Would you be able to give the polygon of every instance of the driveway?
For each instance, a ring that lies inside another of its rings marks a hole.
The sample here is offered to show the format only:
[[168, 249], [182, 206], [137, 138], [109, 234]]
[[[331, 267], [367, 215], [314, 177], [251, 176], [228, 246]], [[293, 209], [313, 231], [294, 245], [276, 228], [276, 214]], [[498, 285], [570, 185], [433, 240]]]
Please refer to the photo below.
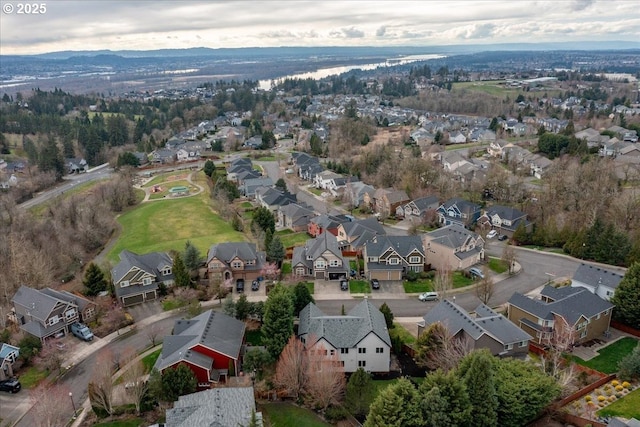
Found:
[[163, 311], [161, 301], [159, 300], [154, 300], [139, 304], [126, 308], [126, 311], [132, 316], [136, 323], [142, 320], [152, 316], [160, 313]]

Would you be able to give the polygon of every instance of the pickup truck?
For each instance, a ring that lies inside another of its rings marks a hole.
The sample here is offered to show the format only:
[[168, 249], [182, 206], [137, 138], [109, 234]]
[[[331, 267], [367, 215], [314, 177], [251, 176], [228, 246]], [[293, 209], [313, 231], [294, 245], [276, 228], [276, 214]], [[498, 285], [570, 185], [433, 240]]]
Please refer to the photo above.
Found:
[[86, 325], [82, 323], [73, 323], [70, 328], [73, 335], [85, 341], [91, 341], [94, 336], [90, 329]]

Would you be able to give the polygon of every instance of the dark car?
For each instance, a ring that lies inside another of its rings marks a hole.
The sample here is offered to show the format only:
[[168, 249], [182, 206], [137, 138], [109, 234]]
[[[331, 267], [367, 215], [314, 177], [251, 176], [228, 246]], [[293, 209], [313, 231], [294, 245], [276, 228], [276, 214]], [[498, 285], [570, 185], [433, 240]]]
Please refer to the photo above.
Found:
[[260, 282], [258, 280], [254, 280], [253, 282], [252, 280], [252, 285], [251, 287], [252, 291], [258, 291], [260, 286]]
[[244, 292], [244, 283], [245, 283], [244, 279], [237, 279], [236, 284], [236, 291], [239, 293]]
[[498, 238], [499, 241], [503, 241], [508, 239], [508, 236], [501, 234], [503, 235], [499, 235]]
[[372, 289], [376, 290], [379, 289], [380, 289], [380, 285], [379, 280], [374, 278], [375, 279], [371, 279], [371, 281], [370, 281]]
[[11, 393], [16, 393], [20, 391], [21, 390], [21, 386], [20, 382], [16, 379], [7, 379], [9, 380], [0, 381], [0, 391], [5, 391]]
[[348, 281], [345, 279], [341, 279], [340, 282], [340, 289], [343, 291], [347, 291], [348, 289]]
[[355, 269], [350, 269], [350, 275], [353, 279], [357, 274], [357, 273]]

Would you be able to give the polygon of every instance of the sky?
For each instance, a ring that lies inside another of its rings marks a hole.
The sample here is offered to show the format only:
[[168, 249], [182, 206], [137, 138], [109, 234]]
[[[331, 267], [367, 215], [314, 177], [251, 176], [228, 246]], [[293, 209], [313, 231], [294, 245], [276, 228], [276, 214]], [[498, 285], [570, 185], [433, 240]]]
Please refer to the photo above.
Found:
[[32, 54], [68, 50], [150, 50], [168, 48], [208, 47], [213, 48], [238, 47], [317, 46], [414, 46], [511, 43], [640, 40], [640, 8], [638, 0], [464, 1], [355, 1], [343, 0], [321, 1], [252, 1], [246, 0], [206, 1], [147, 0], [143, 1], [109, 0], [36, 0], [28, 4], [46, 5], [41, 14], [26, 14], [26, 1], [1, 1], [0, 26], [0, 54]]

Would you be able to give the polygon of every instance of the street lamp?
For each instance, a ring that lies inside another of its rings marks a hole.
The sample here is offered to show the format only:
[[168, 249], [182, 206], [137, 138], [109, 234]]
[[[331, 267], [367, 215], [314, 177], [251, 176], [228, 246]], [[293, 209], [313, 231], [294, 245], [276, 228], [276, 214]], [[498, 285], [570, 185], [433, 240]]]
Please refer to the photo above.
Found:
[[75, 418], [76, 411], [75, 402], [74, 404], [73, 396], [72, 392], [69, 392], [69, 396], [72, 404], [74, 416]]

